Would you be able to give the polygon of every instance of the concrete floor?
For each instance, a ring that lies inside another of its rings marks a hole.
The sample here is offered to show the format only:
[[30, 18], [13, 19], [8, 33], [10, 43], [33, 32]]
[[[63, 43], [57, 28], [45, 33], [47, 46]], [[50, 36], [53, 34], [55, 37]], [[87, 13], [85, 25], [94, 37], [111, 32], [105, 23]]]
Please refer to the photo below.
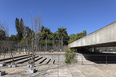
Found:
[[43, 58], [39, 60], [35, 63], [35, 67], [37, 70], [37, 72], [32, 74], [30, 74], [26, 72], [29, 68], [26, 67], [27, 63], [28, 62], [26, 62], [22, 64], [18, 64], [18, 67], [14, 68], [8, 68], [8, 66], [2, 67], [0, 67], [1, 71], [5, 71], [6, 73], [7, 74], [1, 77], [116, 77], [116, 64], [94, 64], [93, 62], [87, 61], [87, 60], [83, 62], [84, 66], [83, 64], [82, 66], [82, 61], [79, 61], [75, 64], [65, 64], [64, 62], [60, 61], [58, 62], [57, 60], [54, 65], [53, 63], [53, 60], [51, 60], [49, 64], [47, 64], [45, 63], [49, 61], [47, 60], [45, 60], [41, 65], [40, 62], [45, 58]]
[[1, 67], [1, 70], [6, 72], [7, 74], [2, 77], [116, 77], [116, 64], [107, 64], [109, 65], [103, 64], [88, 64], [84, 65], [78, 64], [70, 64], [72, 65], [68, 64], [66, 66], [66, 64], [59, 62], [62, 64], [40, 64], [36, 63], [35, 69], [36, 67], [37, 71], [38, 72], [31, 74], [26, 73], [26, 70], [30, 68], [28, 68], [27, 69], [26, 64], [24, 65], [17, 65], [20, 67], [12, 68], [8, 68], [7, 66], [5, 67]]

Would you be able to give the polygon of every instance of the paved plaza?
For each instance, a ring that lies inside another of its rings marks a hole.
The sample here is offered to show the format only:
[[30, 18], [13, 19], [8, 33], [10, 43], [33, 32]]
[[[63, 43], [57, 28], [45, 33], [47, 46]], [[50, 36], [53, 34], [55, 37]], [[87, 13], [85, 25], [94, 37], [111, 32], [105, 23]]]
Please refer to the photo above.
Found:
[[[95, 64], [89, 61], [85, 61], [83, 65], [82, 66], [82, 62], [80, 61], [76, 62], [78, 63], [72, 64], [66, 64], [62, 61], [55, 61], [55, 64], [53, 64], [53, 60], [50, 60], [51, 61], [47, 64], [46, 64], [49, 60], [49, 59], [46, 59], [43, 63], [42, 61], [46, 58], [40, 58], [40, 57], [39, 55], [38, 59], [35, 64], [35, 67], [37, 70], [38, 71], [32, 74], [25, 72], [30, 68], [27, 68], [27, 62], [20, 64], [16, 64], [19, 65], [15, 68], [8, 68], [8, 66], [0, 67], [1, 69], [1, 71], [5, 71], [6, 73], [7, 74], [1, 77], [116, 77], [116, 64]], [[42, 62], [41, 64], [39, 63]]]
[[13, 68], [2, 67], [2, 71], [3, 69], [7, 74], [2, 77], [116, 77], [116, 65], [114, 64], [107, 65], [105, 64], [88, 65], [72, 64], [71, 65], [61, 64], [57, 65], [59, 64], [44, 64], [46, 65], [42, 64], [44, 65], [38, 64], [36, 63], [35, 69], [36, 67], [37, 71], [38, 72], [31, 74], [29, 74], [25, 71], [30, 68], [25, 67], [27, 66], [25, 65], [19, 67]]

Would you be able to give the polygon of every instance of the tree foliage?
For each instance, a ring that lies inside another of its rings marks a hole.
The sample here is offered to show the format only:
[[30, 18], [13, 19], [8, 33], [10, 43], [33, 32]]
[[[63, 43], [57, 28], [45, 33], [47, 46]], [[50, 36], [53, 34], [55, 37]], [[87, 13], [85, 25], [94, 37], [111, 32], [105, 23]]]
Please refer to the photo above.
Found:
[[10, 41], [17, 41], [18, 38], [17, 35], [12, 35], [9, 37]]
[[5, 31], [1, 30], [0, 31], [0, 40], [5, 40], [6, 36]]
[[87, 35], [87, 33], [85, 29], [84, 31], [76, 34], [70, 34], [69, 38], [70, 36], [70, 40], [67, 42], [70, 43], [79, 39]]
[[65, 28], [61, 27], [63, 28], [58, 28], [57, 34], [58, 32], [58, 37], [62, 39], [66, 36], [68, 35], [66, 29], [68, 28]]
[[[5, 30], [0, 28], [0, 40], [6, 40], [4, 39], [9, 38], [10, 42], [11, 41], [17, 42], [17, 44], [22, 44], [20, 45], [25, 44], [30, 45], [33, 43], [31, 42], [35, 43], [37, 43], [38, 46], [48, 46], [46, 45], [51, 46], [53, 47], [51, 48], [60, 47], [60, 49], [64, 49], [63, 48], [64, 45], [68, 45], [68, 43], [70, 43], [83, 37], [87, 35], [87, 33], [85, 29], [83, 32], [82, 32], [75, 34], [70, 34], [70, 36], [68, 36], [67, 29], [68, 28], [64, 28], [62, 27], [57, 29], [57, 31], [53, 33], [49, 28], [45, 27], [40, 23], [41, 21], [40, 19], [35, 17], [34, 20], [31, 21], [35, 24], [31, 24], [34, 26], [31, 28], [28, 27], [30, 26], [26, 26], [25, 27], [24, 22], [22, 18], [20, 19], [16, 18], [15, 21], [15, 27], [17, 31], [17, 34], [16, 35], [12, 35], [9, 37], [7, 37], [6, 32], [7, 31], [3, 31]], [[34, 42], [33, 42], [33, 40], [37, 40]], [[0, 25], [4, 25], [2, 24], [0, 24]], [[39, 27], [36, 27], [37, 26]], [[38, 42], [39, 41], [41, 42]]]
[[18, 36], [18, 40], [21, 40], [23, 38], [24, 28], [25, 27], [24, 24], [22, 17], [20, 21], [19, 20], [17, 17], [15, 21], [15, 26], [18, 33], [17, 36]]
[[71, 64], [72, 63], [76, 63], [78, 61], [74, 58], [76, 57], [75, 51], [77, 50], [73, 49], [65, 49], [65, 63]]
[[[65, 28], [61, 27], [63, 28], [58, 28], [57, 35], [58, 33], [58, 38], [62, 40], [62, 42], [67, 41], [69, 40], [68, 34], [66, 30], [68, 29], [66, 28]], [[65, 41], [63, 41], [63, 40], [64, 40]]]

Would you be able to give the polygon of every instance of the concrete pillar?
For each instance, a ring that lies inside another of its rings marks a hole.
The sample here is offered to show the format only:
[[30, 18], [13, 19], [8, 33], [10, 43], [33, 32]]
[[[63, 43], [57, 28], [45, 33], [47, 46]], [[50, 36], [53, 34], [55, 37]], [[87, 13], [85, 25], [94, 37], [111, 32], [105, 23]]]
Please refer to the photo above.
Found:
[[95, 47], [93, 47], [92, 50], [92, 52], [95, 52]]

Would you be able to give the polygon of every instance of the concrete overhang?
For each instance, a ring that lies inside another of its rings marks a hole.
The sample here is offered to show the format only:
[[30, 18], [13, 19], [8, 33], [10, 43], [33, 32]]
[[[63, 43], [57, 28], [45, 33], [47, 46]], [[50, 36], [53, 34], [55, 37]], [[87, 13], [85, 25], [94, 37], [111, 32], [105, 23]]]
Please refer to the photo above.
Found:
[[82, 47], [107, 47], [116, 46], [116, 22], [114, 22], [110, 24], [92, 33], [91, 33], [88, 35], [84, 37], [69, 44], [68, 45], [69, 48]]

